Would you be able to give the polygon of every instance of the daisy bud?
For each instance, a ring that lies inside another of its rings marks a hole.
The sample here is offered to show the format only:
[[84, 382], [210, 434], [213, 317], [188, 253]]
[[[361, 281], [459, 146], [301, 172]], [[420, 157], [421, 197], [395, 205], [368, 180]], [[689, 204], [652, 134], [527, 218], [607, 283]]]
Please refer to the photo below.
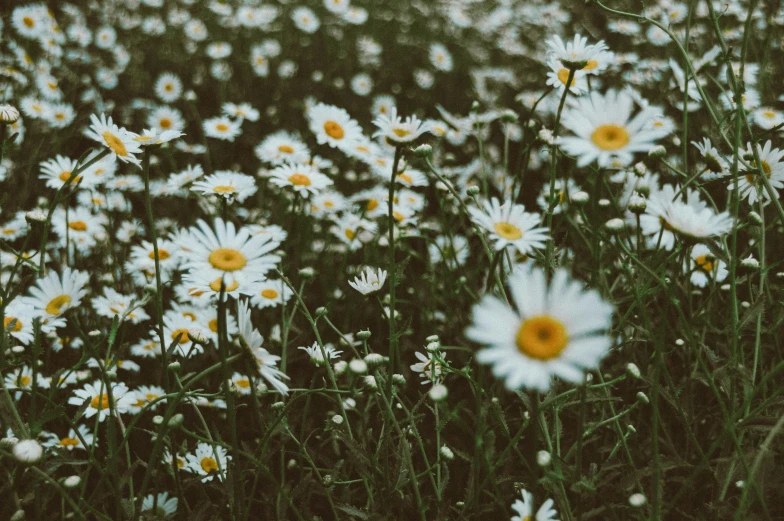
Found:
[[152, 419], [153, 424], [157, 425], [161, 425], [163, 423], [164, 419], [164, 417], [160, 415], [155, 415]]
[[427, 144], [422, 144], [417, 146], [413, 151], [416, 156], [424, 158], [427, 158], [431, 156], [433, 151], [431, 146]]
[[168, 370], [172, 372], [173, 373], [179, 373], [181, 366], [180, 362], [175, 361], [168, 364]]
[[306, 267], [301, 269], [300, 269], [298, 273], [302, 278], [309, 279], [313, 278], [316, 274], [314, 269], [310, 267]]
[[682, 339], [679, 338], [675, 340], [675, 342], [676, 346], [681, 347], [685, 345], [685, 341]]
[[637, 400], [641, 403], [646, 405], [650, 403], [649, 399], [646, 394], [642, 392], [638, 392], [636, 396]]
[[150, 294], [154, 294], [157, 292], [157, 288], [156, 284], [151, 283], [144, 285], [144, 291]]
[[178, 428], [183, 425], [184, 419], [184, 415], [180, 413], [177, 413], [171, 417], [168, 423], [168, 427], [173, 428]]
[[600, 207], [607, 207], [611, 204], [609, 199], [603, 198], [599, 200], [598, 203]]
[[193, 328], [188, 330], [187, 335], [188, 339], [192, 342], [198, 344], [207, 344], [207, 339], [204, 334], [202, 330], [197, 328]]
[[23, 521], [25, 518], [25, 511], [20, 509], [15, 512], [9, 519], [9, 521]]
[[81, 477], [77, 475], [73, 475], [66, 478], [62, 481], [63, 486], [68, 489], [75, 488], [81, 484]]
[[431, 342], [430, 344], [429, 342], [425, 348], [428, 352], [432, 353], [436, 353], [440, 351], [441, 346], [439, 342]]
[[462, 508], [466, 505], [465, 504], [463, 501], [459, 501], [455, 503], [455, 506], [458, 508]]
[[14, 346], [11, 350], [13, 354], [18, 355], [19, 355], [23, 354], [25, 350], [23, 346]]
[[426, 338], [426, 342], [430, 343], [439, 341], [439, 336], [437, 335], [431, 335], [427, 337]]
[[15, 107], [8, 104], [0, 104], [0, 122], [7, 124], [14, 124], [20, 117], [19, 110]]
[[729, 284], [722, 284], [720, 287], [720, 289], [724, 291], [728, 291], [731, 289], [731, 285]]
[[373, 391], [377, 391], [378, 390], [378, 386], [375, 377], [371, 375], [369, 375], [364, 377], [364, 383], [367, 388]]
[[9, 449], [14, 448], [12, 447], [20, 441], [17, 438], [13, 437], [5, 437], [1, 439], [0, 440], [0, 448], [5, 449]]
[[543, 450], [537, 451], [536, 459], [537, 463], [540, 467], [544, 467], [548, 466], [551, 462], [552, 458], [550, 453]]
[[26, 221], [31, 225], [41, 224], [47, 222], [47, 214], [43, 210], [39, 209], [35, 209], [26, 213], [25, 216]]
[[116, 370], [112, 369], [106, 371], [106, 378], [111, 381], [113, 381], [117, 379], [117, 374]]
[[759, 267], [759, 261], [756, 259], [751, 255], [748, 255], [750, 256], [741, 260], [741, 266], [745, 268], [752, 269], [758, 269]]
[[645, 164], [641, 162], [637, 162], [633, 167], [633, 170], [635, 174], [639, 177], [643, 177], [648, 171], [648, 170]]
[[440, 448], [440, 453], [443, 458], [450, 461], [454, 459], [454, 454], [452, 450], [448, 447], [445, 445]]
[[393, 374], [392, 376], [392, 380], [394, 384], [399, 386], [403, 386], [406, 384], [406, 380], [404, 376], [401, 374]]
[[366, 340], [370, 338], [371, 334], [372, 333], [368, 330], [362, 330], [364, 331], [359, 331], [356, 335], [357, 338], [361, 340]]
[[36, 440], [28, 439], [26, 440], [21, 440], [13, 446], [12, 452], [17, 461], [24, 464], [31, 465], [39, 462], [43, 456], [43, 448]]
[[466, 191], [467, 195], [471, 197], [476, 196], [480, 191], [481, 190], [479, 186], [475, 185], [472, 185], [468, 187], [467, 186]]
[[354, 359], [349, 362], [349, 369], [354, 373], [358, 375], [362, 375], [367, 373], [368, 368], [368, 364], [364, 360], [358, 359]]
[[638, 379], [641, 377], [641, 373], [639, 368], [636, 364], [632, 363], [628, 363], [626, 366], [626, 372], [631, 376], [636, 379]]
[[628, 499], [630, 505], [634, 507], [639, 507], [644, 506], [647, 501], [645, 495], [641, 493], [636, 493], [631, 495]]
[[288, 469], [292, 469], [296, 468], [297, 464], [297, 463], [296, 459], [292, 458], [287, 462], [287, 467]]
[[739, 480], [735, 482], [735, 486], [740, 489], [743, 489], [745, 485], [745, 481], [743, 480]]
[[479, 111], [481, 107], [479, 102], [475, 100], [472, 104], [471, 107], [471, 112], [475, 112]]
[[747, 301], [743, 301], [740, 303], [742, 308], [746, 309], [750, 308], [751, 304]]
[[618, 218], [614, 218], [609, 220], [605, 223], [605, 227], [609, 230], [614, 232], [621, 231], [625, 227], [625, 223], [622, 219]]
[[328, 312], [327, 308], [322, 306], [322, 307], [317, 308], [315, 312], [317, 317], [321, 317], [326, 316]]
[[750, 221], [751, 221], [755, 224], [760, 225], [762, 224], [762, 220], [760, 215], [756, 212], [755, 211], [751, 211], [748, 216]]
[[327, 487], [331, 486], [333, 482], [333, 479], [331, 475], [328, 474], [324, 476], [322, 480], [324, 486]]
[[285, 403], [281, 401], [277, 401], [270, 405], [273, 410], [277, 410], [282, 409], [285, 407]]
[[196, 93], [192, 90], [187, 90], [184, 95], [184, 99], [187, 101], [194, 101], [198, 98], [197, 97]]
[[590, 196], [587, 192], [583, 191], [578, 191], [570, 196], [570, 201], [576, 204], [581, 205], [586, 203], [590, 200]]
[[364, 357], [365, 362], [369, 368], [374, 368], [383, 364], [384, 362], [384, 357], [377, 353], [371, 353]]
[[629, 210], [636, 214], [640, 214], [644, 213], [647, 207], [647, 203], [646, 199], [637, 193], [633, 193], [629, 200], [628, 206]]
[[342, 416], [338, 414], [332, 416], [331, 420], [334, 424], [339, 425], [341, 425], [342, 424], [344, 420]]
[[554, 137], [553, 133], [550, 129], [542, 128], [538, 133], [538, 138], [542, 141], [550, 145], [554, 144]]
[[87, 333], [89, 337], [95, 338], [100, 336], [101, 334], [102, 333], [98, 330], [92, 330]]
[[635, 434], [637, 431], [635, 427], [633, 425], [629, 424], [628, 426], [627, 424], [627, 432], [630, 434]]
[[114, 276], [110, 273], [104, 273], [104, 274], [100, 276], [100, 281], [107, 285], [110, 285], [114, 283]]
[[428, 393], [428, 395], [434, 402], [438, 402], [444, 400], [448, 395], [448, 391], [447, 387], [442, 384], [437, 384], [432, 387]]
[[655, 145], [650, 149], [648, 153], [649, 157], [656, 158], [663, 157], [665, 156], [667, 152], [665, 147], [661, 145]]
[[348, 367], [348, 362], [342, 360], [337, 362], [333, 365], [333, 370], [336, 376], [342, 376], [346, 371]]

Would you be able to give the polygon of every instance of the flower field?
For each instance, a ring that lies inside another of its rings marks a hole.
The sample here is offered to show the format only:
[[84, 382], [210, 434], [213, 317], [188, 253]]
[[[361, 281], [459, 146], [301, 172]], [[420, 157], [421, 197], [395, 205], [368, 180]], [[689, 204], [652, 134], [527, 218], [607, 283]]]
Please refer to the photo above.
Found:
[[631, 2], [627, 0], [121, 0], [30, 3], [13, 0], [0, 6], [0, 495], [0, 519], [16, 521], [289, 520], [748, 521], [784, 519], [784, 350], [784, 265], [784, 170], [783, 5], [755, 0]]

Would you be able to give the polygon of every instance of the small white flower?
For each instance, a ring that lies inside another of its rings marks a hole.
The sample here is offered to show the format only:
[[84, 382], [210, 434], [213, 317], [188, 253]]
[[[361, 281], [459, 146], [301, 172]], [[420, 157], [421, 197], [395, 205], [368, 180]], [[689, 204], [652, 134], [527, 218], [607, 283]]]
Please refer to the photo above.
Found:
[[20, 441], [13, 446], [12, 452], [15, 458], [20, 462], [26, 464], [34, 464], [40, 461], [43, 456], [43, 448], [37, 441], [30, 439]]
[[349, 285], [356, 290], [364, 295], [366, 295], [379, 290], [383, 287], [387, 276], [387, 271], [380, 268], [376, 271], [369, 267], [367, 267], [360, 277], [356, 277], [354, 281], [349, 281]]

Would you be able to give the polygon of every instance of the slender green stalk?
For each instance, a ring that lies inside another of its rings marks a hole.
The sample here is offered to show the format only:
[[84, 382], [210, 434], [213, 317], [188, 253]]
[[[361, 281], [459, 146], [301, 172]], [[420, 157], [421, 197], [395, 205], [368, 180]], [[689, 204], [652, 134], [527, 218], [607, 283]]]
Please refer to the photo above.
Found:
[[395, 248], [395, 228], [396, 220], [394, 214], [394, 195], [399, 163], [402, 153], [402, 148], [399, 144], [395, 150], [392, 172], [390, 180], [388, 199], [388, 219], [389, 261], [388, 268], [390, 280], [389, 287], [390, 305], [389, 322], [389, 368], [390, 378], [388, 378], [388, 387], [387, 392], [391, 394], [391, 375], [397, 371], [399, 363], [398, 358], [399, 358], [396, 328], [396, 319], [395, 315], [396, 305], [396, 297], [397, 275]]

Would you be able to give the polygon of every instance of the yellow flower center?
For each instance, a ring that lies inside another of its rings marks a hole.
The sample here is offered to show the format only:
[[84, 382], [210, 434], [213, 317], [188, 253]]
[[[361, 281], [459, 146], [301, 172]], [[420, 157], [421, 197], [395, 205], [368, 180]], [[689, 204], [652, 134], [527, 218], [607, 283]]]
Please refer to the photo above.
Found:
[[568, 343], [568, 337], [565, 326], [558, 320], [548, 315], [539, 315], [524, 320], [519, 329], [516, 338], [516, 344], [519, 351], [528, 357], [544, 361], [558, 357]]
[[[772, 171], [770, 164], [766, 161], [762, 160], [761, 163], [762, 169], [768, 179], [769, 179]], [[754, 174], [750, 173], [745, 176], [748, 183], [753, 184], [754, 182]], [[756, 167], [756, 162], [751, 161], [752, 166]]]
[[[222, 279], [219, 278], [210, 283], [210, 288], [216, 292], [220, 292]], [[239, 287], [238, 281], [234, 280], [231, 285], [226, 285], [224, 289], [227, 293], [235, 290]]]
[[402, 173], [397, 176], [397, 178], [409, 184], [413, 183], [413, 180], [411, 176], [407, 174], [403, 173]]
[[219, 248], [212, 251], [208, 259], [211, 265], [215, 268], [223, 271], [232, 272], [242, 269], [247, 263], [246, 257], [238, 250], [230, 248]]
[[377, 199], [372, 199], [368, 201], [367, 206], [367, 211], [371, 211], [378, 207], [379, 203]]
[[346, 229], [345, 231], [345, 235], [349, 240], [353, 240], [355, 236], [356, 235], [354, 230], [350, 229]]
[[331, 120], [324, 123], [324, 130], [328, 136], [334, 139], [341, 139], [345, 136], [345, 132], [341, 125], [334, 121]]
[[393, 216], [398, 222], [402, 222], [405, 218], [405, 216], [401, 213], [397, 211], [393, 211]]
[[218, 470], [218, 466], [216, 460], [210, 457], [206, 457], [201, 460], [200, 465], [204, 472], [209, 473]]
[[[58, 177], [61, 181], [66, 182], [71, 177], [72, 173], [72, 171], [63, 171]], [[81, 180], [81, 176], [77, 176], [73, 181], [73, 183], [77, 183]]]
[[69, 223], [69, 228], [73, 230], [82, 232], [87, 230], [87, 224], [83, 221], [74, 221]]
[[70, 296], [66, 295], [59, 295], [53, 299], [46, 305], [45, 310], [48, 314], [53, 315], [58, 315], [62, 313], [67, 306], [71, 301]]
[[103, 410], [109, 408], [109, 395], [105, 393], [98, 396], [93, 397], [90, 403], [92, 408], [97, 409]]
[[108, 147], [111, 148], [116, 155], [124, 157], [128, 155], [128, 152], [125, 145], [122, 140], [110, 132], [106, 130], [102, 135], [103, 138]]
[[261, 291], [261, 296], [267, 299], [274, 299], [278, 297], [278, 293], [276, 290], [268, 288]]
[[713, 271], [713, 258], [706, 255], [700, 255], [694, 259], [695, 263], [698, 267], [704, 271], [709, 272]]
[[519, 239], [523, 236], [523, 232], [516, 226], [510, 223], [506, 222], [499, 222], [494, 224], [494, 228], [497, 234], [501, 237], [508, 240], [514, 240]]
[[291, 175], [288, 179], [293, 185], [298, 186], [311, 186], [311, 180], [307, 175], [299, 173], [294, 173], [296, 174]]
[[[558, 71], [557, 76], [559, 80], [562, 84], [566, 85], [567, 82], [569, 78], [569, 69], [563, 68]], [[573, 86], [575, 83], [575, 78], [573, 77], [571, 82], [569, 86]]]
[[26, 387], [30, 385], [32, 381], [31, 377], [26, 375], [22, 375], [18, 377], [17, 381], [17, 385], [18, 385], [22, 387]]
[[400, 128], [393, 128], [393, 133], [397, 136], [401, 138], [405, 137], [411, 134], [412, 133], [408, 130]]
[[[170, 257], [170, 253], [166, 250], [162, 249], [159, 248], [158, 253], [158, 259], [161, 260], [165, 260], [169, 258]], [[154, 260], [155, 258], [155, 254], [154, 250], [149, 252], [148, 256], [149, 258]]]
[[208, 324], [209, 328], [212, 332], [217, 333], [218, 331], [218, 320], [216, 319], [211, 319]]
[[278, 151], [282, 153], [290, 154], [294, 153], [294, 148], [288, 145], [281, 145], [278, 147]]
[[172, 122], [170, 119], [166, 118], [162, 118], [159, 122], [159, 126], [164, 129], [167, 129], [172, 127]]
[[181, 335], [179, 339], [178, 344], [184, 344], [190, 342], [188, 335], [188, 330], [184, 328], [179, 329], [175, 330], [171, 333], [171, 337], [173, 340], [177, 338], [178, 335]]
[[596, 68], [599, 64], [597, 60], [589, 60], [582, 70], [592, 70]]
[[613, 124], [608, 124], [597, 127], [591, 136], [591, 141], [602, 150], [617, 150], [626, 146], [629, 142], [630, 138], [629, 134], [625, 128], [621, 126]]
[[79, 440], [75, 438], [65, 437], [66, 438], [62, 438], [59, 442], [59, 446], [64, 447], [75, 447], [79, 445]]
[[238, 388], [239, 387], [245, 389], [249, 388], [250, 386], [250, 381], [247, 379], [240, 379], [235, 382]]
[[769, 119], [774, 119], [776, 115], [774, 112], [770, 111], [765, 111], [761, 114], [765, 117]]
[[220, 132], [227, 132], [229, 129], [228, 125], [227, 125], [223, 123], [218, 123], [215, 128]]
[[27, 16], [23, 18], [23, 23], [29, 28], [30, 28], [34, 27], [35, 23], [34, 19], [31, 17]]
[[171, 92], [173, 89], [173, 85], [171, 84], [167, 84], [164, 86], [164, 90], [168, 92]]
[[218, 185], [213, 188], [213, 191], [217, 193], [232, 193], [236, 192], [236, 188], [232, 186], [226, 185]]
[[14, 325], [9, 332], [17, 332], [21, 330], [23, 326], [21, 320], [15, 317], [9, 316], [4, 317], [4, 329], [8, 330], [9, 324], [14, 321]]

